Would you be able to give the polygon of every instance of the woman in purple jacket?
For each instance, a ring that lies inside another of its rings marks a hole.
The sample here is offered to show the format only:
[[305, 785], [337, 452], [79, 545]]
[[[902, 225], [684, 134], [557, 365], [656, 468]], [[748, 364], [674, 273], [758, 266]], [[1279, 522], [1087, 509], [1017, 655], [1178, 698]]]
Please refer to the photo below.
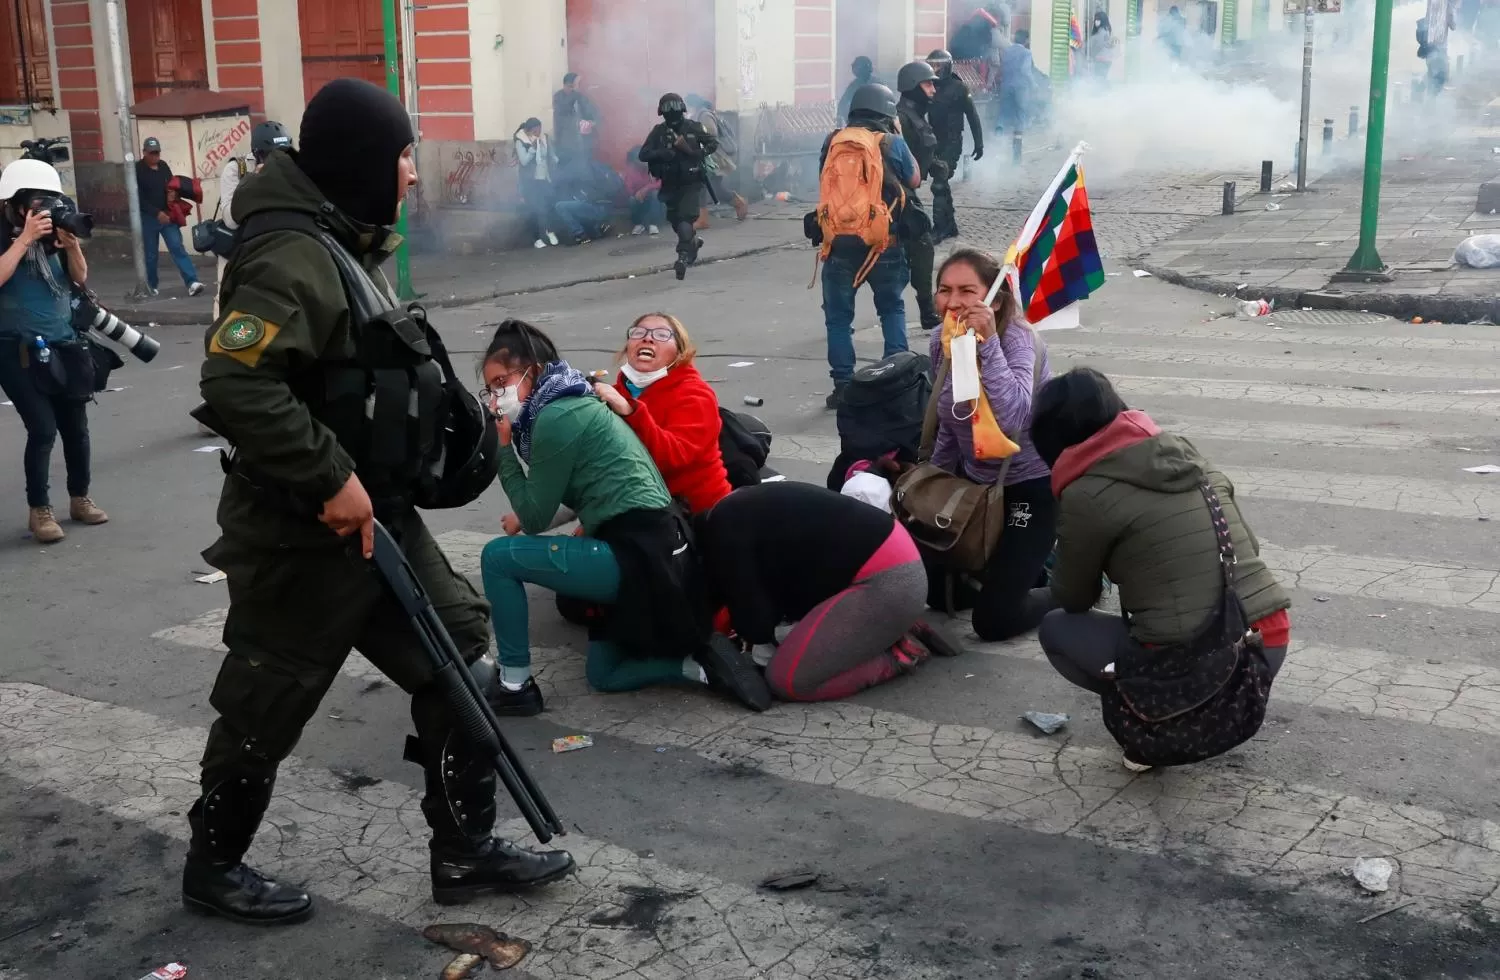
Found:
[[[1021, 449], [1007, 461], [975, 459], [970, 407], [954, 405], [951, 370], [938, 397], [938, 426], [931, 463], [979, 483], [993, 484], [1003, 476], [1006, 519], [999, 543], [981, 576], [959, 575], [952, 585], [954, 609], [971, 609], [974, 632], [983, 640], [998, 642], [1035, 628], [1054, 605], [1048, 589], [1037, 587], [1056, 534], [1056, 503], [1050, 487], [1050, 471], [1032, 446], [1029, 435], [1033, 395], [1050, 374], [1046, 348], [1020, 312], [1007, 284], [999, 291], [993, 309], [983, 302], [1002, 267], [992, 255], [968, 248], [952, 252], [939, 271], [935, 306], [941, 315], [952, 311], [976, 333], [981, 383], [1001, 428]], [[929, 582], [928, 605], [935, 609], [948, 608], [948, 577], [939, 558], [924, 550]], [[942, 331], [933, 331], [930, 353], [935, 365], [942, 359]]]

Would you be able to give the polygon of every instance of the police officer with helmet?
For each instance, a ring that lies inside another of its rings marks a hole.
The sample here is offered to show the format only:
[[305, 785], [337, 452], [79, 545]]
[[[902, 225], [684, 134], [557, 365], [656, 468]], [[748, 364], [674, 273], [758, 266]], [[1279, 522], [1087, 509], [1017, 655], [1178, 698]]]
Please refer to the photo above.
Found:
[[[936, 74], [927, 62], [915, 61], [902, 67], [897, 76], [897, 84], [901, 97], [896, 108], [901, 132], [916, 159], [922, 174], [931, 176], [935, 213], [946, 194], [947, 206], [951, 211], [952, 201], [946, 164], [936, 158], [937, 138], [926, 117], [935, 89]], [[932, 329], [941, 323], [941, 317], [936, 313], [933, 296], [934, 282], [934, 245], [930, 228], [904, 240], [911, 274], [911, 284], [916, 295], [922, 328]]]
[[639, 160], [648, 166], [651, 175], [661, 181], [659, 197], [666, 209], [668, 222], [678, 236], [677, 255], [674, 270], [677, 280], [684, 280], [687, 268], [696, 262], [703, 243], [693, 224], [698, 220], [703, 192], [708, 186], [706, 162], [719, 149], [719, 141], [698, 122], [688, 118], [686, 101], [677, 93], [666, 93], [659, 100], [658, 112], [664, 120], [651, 130], [638, 154]]
[[454, 376], [440, 340], [419, 308], [397, 309], [378, 267], [400, 241], [392, 230], [404, 197], [416, 182], [410, 118], [398, 100], [370, 82], [340, 78], [321, 89], [305, 109], [298, 152], [272, 148], [261, 171], [241, 188], [232, 205], [239, 236], [223, 282], [223, 313], [209, 330], [199, 388], [206, 404], [194, 413], [233, 444], [217, 515], [222, 534], [203, 556], [227, 574], [230, 605], [222, 638], [229, 649], [209, 698], [217, 713], [202, 760], [202, 793], [189, 812], [191, 840], [183, 878], [184, 903], [192, 910], [259, 925], [299, 921], [311, 914], [311, 898], [302, 890], [271, 880], [242, 862], [272, 796], [278, 764], [290, 753], [351, 650], [355, 648], [410, 694], [414, 728], [404, 756], [425, 768], [423, 814], [431, 828], [430, 869], [434, 901], [447, 904], [489, 892], [510, 892], [557, 880], [575, 867], [566, 851], [529, 851], [491, 835], [496, 813], [496, 774], [456, 727], [416, 635], [370, 562], [376, 518], [393, 533], [482, 689], [493, 686], [488, 605], [440, 552], [416, 508], [461, 506], [477, 497], [495, 477], [499, 439], [488, 413]]
[[[965, 121], [970, 128], [974, 147], [972, 157], [976, 162], [983, 157], [983, 128], [968, 86], [955, 72], [953, 58], [947, 50], [937, 49], [930, 53], [927, 60], [937, 75], [936, 90], [928, 117], [938, 138], [938, 158], [947, 164], [950, 176], [956, 172], [963, 149]], [[951, 193], [946, 210], [937, 199], [935, 187], [934, 222], [934, 239], [938, 242], [959, 236], [956, 217], [951, 205]]]

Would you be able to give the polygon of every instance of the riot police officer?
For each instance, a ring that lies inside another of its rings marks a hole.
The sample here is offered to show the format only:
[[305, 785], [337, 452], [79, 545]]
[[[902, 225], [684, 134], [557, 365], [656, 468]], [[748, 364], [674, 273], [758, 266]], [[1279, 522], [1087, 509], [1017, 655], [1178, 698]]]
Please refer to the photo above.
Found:
[[709, 185], [705, 161], [718, 150], [718, 139], [707, 132], [700, 123], [687, 118], [687, 106], [683, 97], [675, 93], [666, 93], [659, 101], [658, 111], [664, 120], [652, 129], [639, 152], [639, 159], [662, 184], [658, 195], [666, 208], [668, 221], [678, 236], [677, 257], [674, 268], [677, 279], [684, 280], [687, 267], [695, 263], [703, 243], [693, 225], [698, 218], [703, 191]]
[[[954, 71], [953, 59], [947, 50], [939, 49], [930, 53], [927, 60], [937, 74], [936, 90], [928, 116], [938, 139], [937, 157], [947, 165], [950, 176], [956, 174], [959, 160], [963, 152], [964, 126], [967, 119], [974, 145], [973, 159], [977, 161], [983, 157], [983, 131], [978, 112], [967, 85]], [[959, 236], [955, 213], [951, 205], [951, 193], [946, 208], [938, 200], [934, 189], [934, 240], [938, 242]]]
[[[902, 67], [897, 76], [897, 84], [901, 97], [896, 107], [901, 132], [916, 159], [922, 174], [931, 176], [935, 213], [946, 194], [948, 210], [953, 209], [945, 162], [936, 158], [938, 140], [926, 117], [935, 91], [936, 74], [926, 62], [914, 61]], [[926, 230], [905, 239], [904, 243], [910, 268], [911, 284], [916, 295], [922, 328], [931, 329], [943, 322], [935, 309], [933, 296], [934, 282], [934, 245], [931, 230]], [[915, 191], [909, 197], [916, 199]]]
[[369, 563], [375, 519], [392, 531], [482, 688], [494, 682], [481, 656], [489, 647], [489, 609], [470, 583], [451, 569], [414, 507], [454, 506], [476, 497], [493, 478], [498, 449], [492, 421], [454, 377], [438, 337], [419, 310], [396, 310], [378, 266], [396, 244], [391, 228], [416, 177], [410, 119], [398, 99], [366, 81], [339, 79], [322, 88], [305, 108], [298, 151], [274, 150], [232, 201], [239, 238], [225, 275], [222, 314], [208, 331], [200, 387], [206, 405], [195, 412], [233, 445], [218, 510], [221, 537], [203, 556], [228, 575], [229, 609], [223, 635], [228, 652], [209, 697], [217, 713], [202, 760], [202, 794], [189, 811], [191, 840], [183, 878], [184, 902], [192, 910], [257, 925], [299, 921], [312, 913], [310, 896], [242, 863], [270, 800], [278, 765], [290, 753], [353, 647], [409, 692], [416, 736], [407, 739], [406, 757], [426, 770], [422, 811], [429, 824], [433, 898], [447, 904], [489, 891], [511, 891], [556, 880], [575, 866], [566, 851], [532, 852], [494, 837], [496, 775], [455, 727], [416, 635]]

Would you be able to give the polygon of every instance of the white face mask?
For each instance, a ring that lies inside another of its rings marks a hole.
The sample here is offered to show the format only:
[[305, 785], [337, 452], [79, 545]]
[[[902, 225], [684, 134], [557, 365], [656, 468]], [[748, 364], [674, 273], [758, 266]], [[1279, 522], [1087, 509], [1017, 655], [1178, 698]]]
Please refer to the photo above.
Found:
[[622, 364], [622, 370], [628, 381], [636, 387], [643, 389], [664, 377], [669, 373], [670, 368], [662, 368], [649, 372], [642, 372], [628, 363]]
[[504, 416], [514, 423], [518, 417], [523, 404], [518, 394], [519, 385], [512, 385], [493, 391], [490, 407], [493, 413], [499, 416]]

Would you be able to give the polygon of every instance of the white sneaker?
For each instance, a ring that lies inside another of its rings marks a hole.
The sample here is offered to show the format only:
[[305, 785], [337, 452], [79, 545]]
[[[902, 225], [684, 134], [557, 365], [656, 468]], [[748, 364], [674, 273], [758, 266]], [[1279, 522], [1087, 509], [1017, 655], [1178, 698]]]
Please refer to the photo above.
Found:
[[646, 230], [644, 225], [637, 224], [633, 228], [630, 235], [637, 236], [644, 234]]
[[540, 238], [534, 241], [534, 248], [538, 249], [542, 249], [547, 247], [547, 242]]
[[549, 244], [553, 246], [559, 246], [559, 240], [556, 234], [549, 231], [546, 236]]
[[1122, 757], [1122, 763], [1125, 769], [1134, 773], [1144, 773], [1152, 770], [1153, 766], [1134, 762], [1127, 758]]
[[188, 295], [195, 297], [202, 293], [205, 287], [202, 282], [193, 282], [188, 288]]
[[654, 224], [648, 226], [648, 234], [654, 236], [660, 234], [660, 230], [658, 226]]

